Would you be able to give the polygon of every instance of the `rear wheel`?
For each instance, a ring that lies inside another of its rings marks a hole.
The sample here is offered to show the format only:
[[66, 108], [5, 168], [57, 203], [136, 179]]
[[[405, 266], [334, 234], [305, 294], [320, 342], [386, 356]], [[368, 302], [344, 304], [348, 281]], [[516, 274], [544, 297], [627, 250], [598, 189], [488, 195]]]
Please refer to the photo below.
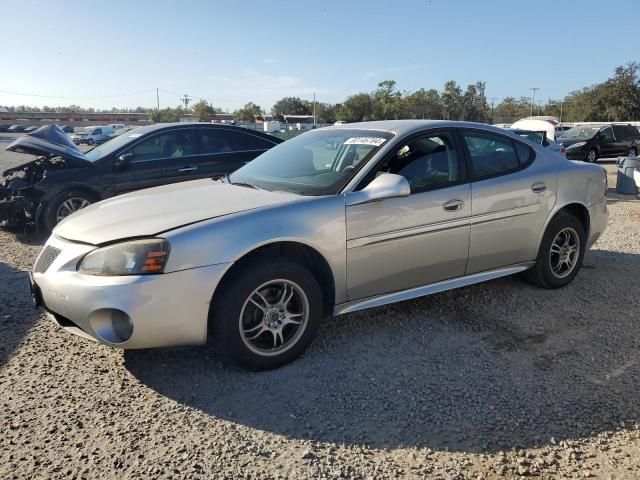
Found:
[[97, 198], [93, 195], [89, 193], [80, 191], [67, 191], [58, 195], [49, 201], [43, 212], [43, 225], [47, 231], [51, 231], [58, 223], [71, 214], [86, 207], [91, 204], [96, 202]]
[[214, 344], [219, 351], [237, 365], [252, 370], [263, 370], [277, 368], [290, 362], [303, 353], [314, 337], [323, 317], [323, 304], [321, 290], [313, 274], [300, 264], [283, 259], [251, 261], [230, 274], [214, 299], [210, 325]]
[[598, 153], [596, 149], [595, 148], [591, 148], [593, 149], [590, 149], [586, 156], [585, 160], [590, 163], [594, 163], [597, 161], [598, 157]]
[[630, 157], [634, 157], [638, 155], [638, 151], [637, 147], [631, 147], [629, 151], [629, 155]]
[[563, 287], [572, 281], [577, 274], [582, 264], [586, 245], [586, 234], [580, 221], [572, 215], [563, 212], [557, 215], [550, 223], [543, 237], [535, 266], [525, 273], [525, 279], [541, 287], [551, 289]]

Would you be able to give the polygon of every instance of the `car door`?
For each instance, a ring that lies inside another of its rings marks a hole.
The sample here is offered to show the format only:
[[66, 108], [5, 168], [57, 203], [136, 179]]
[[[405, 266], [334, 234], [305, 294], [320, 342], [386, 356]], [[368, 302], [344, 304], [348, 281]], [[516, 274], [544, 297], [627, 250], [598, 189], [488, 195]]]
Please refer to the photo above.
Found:
[[347, 243], [347, 277], [348, 295], [351, 300], [407, 289], [464, 275], [469, 245], [470, 190], [458, 141], [451, 130], [425, 132], [406, 140], [375, 168], [359, 187], [364, 188], [376, 175], [387, 172], [405, 176], [411, 185], [411, 194], [407, 197], [389, 199], [346, 207]]
[[599, 151], [599, 156], [602, 157], [615, 156], [617, 151], [616, 140], [611, 126], [606, 126], [601, 129], [598, 133], [598, 138], [597, 139]]
[[194, 178], [194, 171], [190, 168], [197, 163], [198, 150], [196, 132], [194, 128], [181, 128], [173, 130], [159, 132], [145, 137], [118, 154], [119, 157], [127, 159], [123, 162], [115, 159], [115, 189], [118, 194], [150, 187], [187, 180]]
[[536, 152], [522, 142], [497, 133], [463, 128], [461, 134], [467, 157], [471, 180], [471, 221], [469, 258], [466, 270], [466, 275], [530, 261], [535, 258], [539, 235], [554, 204], [557, 178], [553, 170], [543, 161], [536, 161]]
[[630, 142], [628, 134], [626, 130], [626, 126], [622, 125], [612, 125], [612, 127], [614, 138], [613, 149], [612, 155], [624, 155], [628, 154], [629, 150]]
[[200, 149], [201, 153], [198, 162], [198, 171], [200, 176], [212, 177], [216, 178], [233, 172], [277, 144], [248, 131], [244, 132], [237, 129], [212, 126], [199, 128]]

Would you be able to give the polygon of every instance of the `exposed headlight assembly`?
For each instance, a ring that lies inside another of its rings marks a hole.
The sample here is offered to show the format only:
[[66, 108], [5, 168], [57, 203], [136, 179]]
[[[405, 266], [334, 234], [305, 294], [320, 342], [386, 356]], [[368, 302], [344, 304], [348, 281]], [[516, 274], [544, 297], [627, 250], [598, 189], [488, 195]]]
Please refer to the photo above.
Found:
[[77, 271], [84, 274], [108, 276], [141, 275], [163, 273], [169, 253], [170, 248], [168, 240], [157, 238], [128, 241], [100, 248], [87, 254], [78, 264]]
[[581, 147], [585, 145], [586, 145], [587, 142], [578, 142], [576, 143], [575, 143], [566, 147], [566, 149], [572, 149]]

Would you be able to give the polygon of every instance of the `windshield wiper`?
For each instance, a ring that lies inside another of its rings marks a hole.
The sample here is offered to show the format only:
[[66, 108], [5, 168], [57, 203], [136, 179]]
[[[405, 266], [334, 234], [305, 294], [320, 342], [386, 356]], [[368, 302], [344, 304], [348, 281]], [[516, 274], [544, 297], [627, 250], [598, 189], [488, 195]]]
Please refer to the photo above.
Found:
[[245, 187], [252, 188], [258, 190], [268, 190], [264, 188], [248, 182], [228, 182], [232, 185]]
[[225, 183], [232, 185], [245, 187], [252, 188], [258, 190], [265, 190], [269, 191], [267, 189], [251, 183], [249, 182], [232, 182], [230, 179], [229, 174], [225, 174], [220, 177], [217, 179]]

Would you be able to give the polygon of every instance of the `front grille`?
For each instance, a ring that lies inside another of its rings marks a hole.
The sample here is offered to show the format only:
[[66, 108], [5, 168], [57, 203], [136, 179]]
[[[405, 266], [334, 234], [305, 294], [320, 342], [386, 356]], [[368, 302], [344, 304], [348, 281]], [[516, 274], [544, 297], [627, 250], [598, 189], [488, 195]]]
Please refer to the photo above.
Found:
[[34, 273], [45, 273], [58, 256], [60, 254], [61, 250], [52, 246], [47, 245], [40, 254], [35, 264], [34, 269]]

